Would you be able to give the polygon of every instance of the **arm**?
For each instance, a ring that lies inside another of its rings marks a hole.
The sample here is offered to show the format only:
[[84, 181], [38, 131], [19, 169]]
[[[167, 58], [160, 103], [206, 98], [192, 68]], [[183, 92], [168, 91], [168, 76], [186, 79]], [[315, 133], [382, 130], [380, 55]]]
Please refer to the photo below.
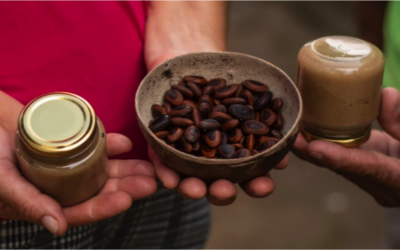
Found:
[[188, 1], [184, 2], [178, 1], [150, 1], [149, 6], [148, 19], [146, 24], [145, 53], [146, 67], [150, 70], [163, 61], [175, 56], [191, 52], [214, 51], [224, 51], [226, 48], [226, 2], [214, 2], [204, 1], [196, 2]]
[[[226, 3], [222, 2], [190, 2], [150, 2], [149, 13], [146, 30], [145, 47], [145, 59], [148, 70], [150, 70], [160, 63], [172, 57], [187, 53], [207, 51], [224, 51], [226, 48]], [[191, 199], [199, 199], [206, 196], [209, 201], [215, 205], [229, 205], [235, 201], [237, 193], [236, 186], [229, 181], [225, 180], [218, 180], [212, 183], [208, 186], [202, 180], [192, 177], [181, 180], [180, 175], [176, 172], [162, 163], [153, 150], [149, 146], [149, 156], [153, 163], [157, 177], [162, 181], [165, 187], [170, 188], [176, 188], [183, 197]], [[254, 179], [240, 185], [249, 196], [256, 197], [265, 197], [274, 191], [274, 182], [267, 173], [266, 175]], [[288, 163], [287, 157], [275, 168], [284, 168]]]

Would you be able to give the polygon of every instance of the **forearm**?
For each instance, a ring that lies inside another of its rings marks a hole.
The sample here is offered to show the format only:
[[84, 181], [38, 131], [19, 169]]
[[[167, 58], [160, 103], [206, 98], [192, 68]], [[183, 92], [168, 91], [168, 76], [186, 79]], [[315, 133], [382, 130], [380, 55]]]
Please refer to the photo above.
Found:
[[23, 105], [19, 102], [5, 93], [1, 91], [0, 92], [0, 103], [1, 101], [0, 110], [0, 126], [5, 129], [8, 133], [8, 134], [13, 135], [15, 132], [17, 128], [18, 121], [18, 117], [23, 107]]
[[224, 51], [226, 48], [226, 2], [212, 2], [208, 1], [198, 2], [180, 2], [172, 1], [165, 2], [151, 1], [149, 4], [149, 13], [146, 25], [145, 48], [145, 56], [148, 69], [152, 69], [153, 65], [162, 54], [168, 54], [175, 55], [192, 52], [213, 51]]

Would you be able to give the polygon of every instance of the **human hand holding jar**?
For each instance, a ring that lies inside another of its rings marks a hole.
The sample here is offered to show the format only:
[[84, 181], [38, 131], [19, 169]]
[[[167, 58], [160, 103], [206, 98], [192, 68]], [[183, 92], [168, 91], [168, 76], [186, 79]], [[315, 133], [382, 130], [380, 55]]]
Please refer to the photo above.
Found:
[[[64, 94], [52, 100], [59, 100], [58, 104], [67, 109], [62, 114], [75, 109], [77, 104], [82, 115], [77, 117], [71, 116], [58, 127], [49, 127], [53, 120], [58, 114], [42, 105], [50, 102], [45, 96], [37, 102], [29, 103], [35, 105], [32, 113], [28, 114], [31, 106], [27, 105], [24, 110], [28, 116], [28, 122], [24, 124], [29, 127], [28, 131], [22, 132], [29, 136], [36, 145], [30, 145], [20, 137], [21, 125], [15, 137], [16, 147], [14, 151], [14, 135], [10, 133], [12, 127], [17, 127], [17, 124], [10, 125], [4, 123], [0, 128], [0, 217], [4, 219], [23, 220], [43, 225], [52, 233], [59, 236], [65, 233], [68, 227], [91, 223], [111, 217], [124, 211], [130, 207], [133, 200], [143, 198], [155, 192], [156, 188], [153, 168], [149, 162], [140, 160], [106, 160], [107, 156], [113, 156], [129, 151], [131, 147], [131, 141], [121, 134], [108, 134], [106, 138], [100, 122], [92, 114], [93, 122], [97, 121], [91, 138], [85, 146], [92, 153], [88, 153], [80, 147], [79, 151], [83, 154], [75, 152], [71, 155], [65, 152], [60, 153], [64, 156], [61, 164], [55, 164], [57, 157], [50, 158], [45, 156], [52, 152], [42, 152], [37, 142], [41, 140], [42, 145], [47, 143], [47, 149], [51, 148], [51, 141], [58, 140], [61, 144], [77, 135], [82, 128], [90, 128], [91, 125], [74, 127], [77, 121], [85, 121], [84, 116], [91, 114], [84, 111], [85, 107], [80, 106], [84, 102], [74, 95]], [[10, 110], [15, 110], [8, 118], [14, 120], [23, 106], [4, 93], [0, 93], [5, 106], [10, 105]], [[76, 130], [62, 135], [56, 131], [62, 127], [68, 127]], [[76, 163], [83, 163], [85, 158], [94, 163], [91, 167]], [[60, 173], [61, 165], [67, 171], [72, 170], [72, 174]], [[15, 152], [19, 160], [21, 172], [18, 170]], [[73, 154], [81, 160], [74, 160]], [[59, 202], [69, 206], [62, 207]], [[70, 162], [75, 162], [75, 166], [71, 166]], [[22, 117], [20, 123], [26, 121]], [[47, 123], [41, 125], [42, 120]], [[56, 136], [67, 136], [62, 138]]]
[[[304, 106], [303, 128], [294, 145], [293, 151], [300, 158], [319, 166], [325, 167], [343, 176], [370, 194], [380, 204], [384, 206], [400, 206], [400, 187], [398, 179], [400, 170], [399, 152], [400, 148], [400, 105], [399, 92], [393, 88], [381, 89], [384, 60], [382, 53], [373, 45], [355, 38], [332, 36], [318, 39], [305, 45], [299, 53], [299, 59], [297, 81], [299, 89], [302, 94]], [[377, 118], [384, 131], [371, 130], [371, 122]]]
[[357, 148], [347, 148], [329, 141], [319, 140], [315, 140], [308, 142], [300, 133], [294, 145], [294, 153], [300, 158], [308, 161], [314, 164], [331, 170], [352, 182], [371, 195], [380, 205], [388, 207], [400, 207], [400, 184], [399, 180], [400, 166], [400, 160], [399, 156], [400, 148], [400, 96], [398, 90], [393, 88], [385, 88], [382, 92], [382, 98], [380, 111], [378, 121], [384, 131], [372, 130], [369, 140]]

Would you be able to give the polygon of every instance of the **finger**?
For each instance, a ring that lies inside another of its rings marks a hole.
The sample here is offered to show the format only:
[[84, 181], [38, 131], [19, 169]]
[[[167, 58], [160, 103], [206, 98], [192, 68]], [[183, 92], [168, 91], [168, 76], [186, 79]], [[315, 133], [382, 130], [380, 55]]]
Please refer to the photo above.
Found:
[[220, 206], [224, 206], [232, 204], [236, 199], [237, 195], [237, 189], [235, 185], [231, 182], [227, 180], [223, 179], [213, 182], [209, 187], [208, 192], [206, 197], [209, 202], [214, 205]]
[[[365, 143], [358, 147], [365, 150], [377, 151], [383, 154], [392, 153], [389, 155], [398, 155], [399, 150], [398, 149], [399, 147], [398, 142], [386, 134], [378, 130], [372, 130], [369, 140]], [[312, 163], [315, 165], [321, 165], [321, 162], [310, 156], [308, 150], [308, 146], [309, 144], [300, 132], [294, 144], [292, 151], [297, 157], [301, 159]]]
[[321, 163], [314, 158], [309, 155], [308, 148], [309, 143], [307, 141], [301, 133], [299, 133], [293, 146], [292, 151], [298, 158], [309, 162], [319, 166], [320, 164]]
[[164, 187], [171, 189], [177, 188], [180, 182], [180, 176], [177, 172], [166, 165], [165, 165], [154, 151], [149, 145], [148, 148], [148, 152], [149, 158], [153, 164], [156, 175], [161, 182], [163, 183]]
[[109, 179], [106, 184], [100, 192], [100, 194], [109, 192], [122, 191], [130, 195], [133, 200], [141, 199], [146, 197], [154, 193], [157, 188], [157, 184], [154, 178], [146, 176], [135, 175], [137, 176], [132, 176], [126, 177], [122, 179]]
[[131, 150], [132, 146], [130, 139], [125, 136], [121, 134], [114, 133], [110, 133], [108, 134], [107, 135], [107, 153], [109, 157], [128, 152]]
[[[389, 152], [394, 146], [389, 144], [389, 140], [397, 141], [389, 136], [389, 135], [381, 131], [377, 130], [372, 130], [371, 133], [369, 140], [365, 143], [359, 146], [360, 149], [379, 152], [383, 154], [388, 154]], [[391, 146], [390, 148], [389, 145]]]
[[109, 163], [109, 175], [108, 173], [109, 178], [123, 178], [129, 176], [138, 175], [142, 175], [149, 176], [155, 178], [155, 174], [153, 166], [150, 162], [142, 160], [110, 160]]
[[301, 133], [299, 133], [294, 144], [292, 148], [292, 152], [298, 157], [301, 159], [306, 160], [308, 160], [309, 156], [308, 157], [307, 151], [308, 143]]
[[67, 219], [68, 223], [70, 227], [88, 224], [92, 223], [109, 218], [125, 211], [130, 207], [132, 203], [132, 199], [128, 193], [122, 192], [113, 192], [99, 195], [83, 203], [76, 206], [64, 208], [64, 213]]
[[267, 196], [271, 194], [275, 189], [275, 184], [273, 180], [271, 178], [269, 174], [266, 174], [266, 175], [259, 177], [253, 179], [244, 183], [241, 183], [240, 186], [246, 194], [250, 196], [251, 197], [258, 198], [262, 198]]
[[59, 204], [53, 199], [48, 196], [43, 194], [36, 188], [22, 177], [15, 167], [13, 163], [6, 161], [0, 161], [0, 176], [5, 176], [8, 178], [3, 178], [0, 184], [0, 196], [2, 201], [10, 207], [11, 207], [14, 213], [7, 213], [7, 209], [5, 209], [6, 214], [6, 219], [11, 219], [24, 220], [43, 225], [48, 230], [55, 235], [61, 236], [65, 233], [68, 227], [66, 219]]
[[341, 174], [345, 174], [351, 176], [360, 176], [386, 185], [390, 185], [397, 182], [399, 177], [399, 160], [373, 151], [366, 151], [358, 149], [345, 148], [339, 145], [332, 143], [318, 140], [310, 143], [308, 149], [309, 155], [317, 161], [323, 166], [327, 167]]
[[385, 88], [382, 92], [382, 96], [380, 114], [378, 118], [379, 123], [383, 130], [396, 139], [400, 141], [400, 102], [399, 93], [397, 89], [393, 88]]
[[189, 177], [181, 181], [178, 190], [179, 193], [182, 197], [190, 199], [198, 199], [202, 198], [206, 195], [207, 191], [207, 187], [205, 183], [201, 180], [198, 178], [193, 177]]
[[154, 193], [157, 187], [156, 181], [152, 178], [147, 176], [131, 176], [121, 179], [109, 179], [99, 194], [88, 200], [75, 206], [64, 208], [64, 213], [68, 221], [69, 226], [74, 226], [92, 223], [117, 215], [127, 210], [131, 206], [132, 201], [146, 197]]
[[282, 161], [276, 166], [273, 168], [279, 170], [285, 169], [288, 166], [289, 162], [289, 157], [287, 154]]

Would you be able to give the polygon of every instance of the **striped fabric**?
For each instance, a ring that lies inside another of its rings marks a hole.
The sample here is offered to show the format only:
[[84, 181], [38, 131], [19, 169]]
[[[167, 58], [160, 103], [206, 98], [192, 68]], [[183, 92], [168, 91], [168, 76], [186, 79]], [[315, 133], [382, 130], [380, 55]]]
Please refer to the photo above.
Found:
[[196, 201], [184, 199], [179, 196], [176, 191], [159, 187], [158, 191], [151, 197], [134, 202], [132, 207], [124, 213], [112, 218], [93, 224], [71, 228], [67, 232], [63, 237], [56, 237], [41, 226], [22, 221], [1, 221], [0, 228], [0, 247], [9, 249], [20, 248], [61, 248], [65, 249], [78, 248], [129, 248], [154, 249], [165, 248], [169, 249], [186, 248], [202, 248], [205, 243], [208, 233], [210, 222], [210, 206], [204, 198]]

